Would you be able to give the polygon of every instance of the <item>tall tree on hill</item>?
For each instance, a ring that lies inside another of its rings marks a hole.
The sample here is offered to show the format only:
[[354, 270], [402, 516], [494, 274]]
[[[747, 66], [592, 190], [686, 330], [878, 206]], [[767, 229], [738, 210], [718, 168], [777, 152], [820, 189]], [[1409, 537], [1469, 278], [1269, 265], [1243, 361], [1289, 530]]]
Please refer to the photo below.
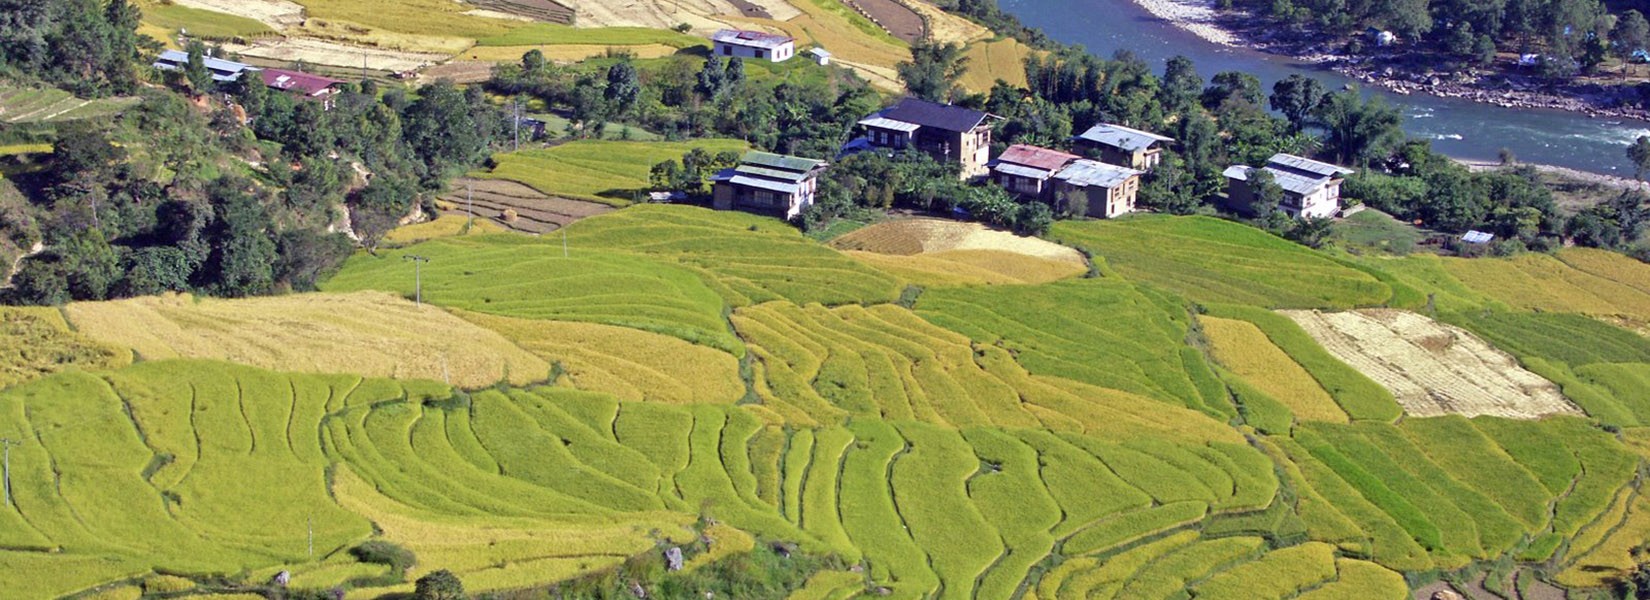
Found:
[[1159, 91], [1159, 101], [1171, 111], [1177, 113], [1184, 112], [1195, 104], [1203, 90], [1204, 83], [1190, 58], [1177, 55], [1167, 61], [1165, 71]]
[[1315, 79], [1292, 73], [1289, 77], [1274, 84], [1273, 92], [1269, 100], [1270, 107], [1284, 115], [1294, 129], [1298, 131], [1304, 126], [1308, 118], [1323, 101], [1327, 93], [1323, 85]]
[[958, 83], [968, 68], [968, 60], [961, 45], [950, 43], [938, 43], [920, 41], [911, 47], [912, 60], [899, 63], [896, 68], [900, 78], [912, 95], [935, 102], [951, 102], [962, 92]]
[[627, 114], [634, 108], [641, 91], [641, 86], [638, 73], [634, 65], [629, 60], [622, 60], [610, 67], [607, 72], [606, 79], [607, 83], [604, 93], [605, 98], [619, 115]]
[[1646, 172], [1650, 172], [1650, 136], [1639, 136], [1626, 150], [1626, 155], [1635, 164], [1635, 178], [1643, 180]]
[[1401, 128], [1401, 116], [1398, 110], [1376, 97], [1365, 99], [1354, 89], [1330, 95], [1313, 111], [1313, 116], [1326, 132], [1324, 143], [1325, 151], [1339, 163], [1366, 166], [1373, 160], [1389, 156], [1405, 138]]

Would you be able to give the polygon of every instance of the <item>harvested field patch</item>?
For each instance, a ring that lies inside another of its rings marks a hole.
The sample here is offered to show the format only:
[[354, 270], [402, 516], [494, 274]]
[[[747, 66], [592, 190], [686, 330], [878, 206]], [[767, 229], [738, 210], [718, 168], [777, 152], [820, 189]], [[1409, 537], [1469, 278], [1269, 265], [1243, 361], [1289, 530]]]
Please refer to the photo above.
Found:
[[187, 31], [193, 37], [222, 40], [249, 37], [264, 34], [273, 34], [276, 30], [264, 22], [222, 11], [196, 8], [180, 4], [160, 4], [146, 5], [140, 4], [143, 21], [171, 32]]
[[837, 238], [830, 243], [832, 247], [842, 250], [852, 250], [894, 255], [930, 254], [958, 250], [992, 250], [1009, 252], [1081, 266], [1086, 265], [1081, 253], [1072, 248], [1037, 238], [1017, 236], [1009, 232], [987, 228], [981, 224], [938, 219], [915, 218], [890, 221], [863, 228]]
[[1311, 374], [1280, 349], [1258, 327], [1245, 321], [1204, 316], [1198, 318], [1212, 345], [1215, 360], [1263, 392], [1286, 405], [1296, 417], [1305, 420], [1346, 423], [1349, 418]]
[[234, 15], [263, 23], [276, 30], [300, 24], [304, 21], [304, 6], [289, 0], [171, 0], [175, 4], [192, 8]]
[[68, 369], [100, 370], [122, 366], [132, 361], [131, 351], [121, 346], [105, 344], [71, 329], [59, 309], [47, 307], [0, 307], [0, 389]]
[[225, 45], [226, 50], [246, 56], [285, 62], [301, 62], [318, 65], [361, 68], [364, 60], [367, 68], [376, 71], [401, 72], [414, 70], [445, 61], [452, 55], [412, 51], [401, 51], [339, 43], [307, 38], [285, 38], [259, 41], [251, 45]]
[[1464, 330], [1404, 311], [1378, 309], [1348, 312], [1285, 311], [1333, 355], [1390, 389], [1408, 414], [1413, 416], [1488, 415], [1519, 419], [1531, 419], [1554, 414], [1583, 414], [1562, 395], [1554, 384], [1520, 367], [1515, 359]]
[[531, 187], [509, 180], [463, 178], [452, 182], [450, 191], [438, 198], [449, 204], [449, 214], [467, 215], [473, 206], [475, 217], [503, 229], [535, 234], [553, 231], [580, 219], [612, 212], [613, 208], [605, 204], [548, 196]]
[[990, 29], [964, 17], [945, 11], [934, 5], [933, 0], [901, 0], [905, 5], [927, 18], [931, 28], [930, 35], [933, 40], [943, 43], [966, 44], [995, 37], [995, 35]]
[[212, 358], [278, 370], [314, 373], [346, 372], [366, 376], [450, 381], [461, 388], [481, 388], [504, 380], [518, 385], [545, 380], [550, 364], [510, 343], [507, 339], [432, 307], [419, 307], [387, 293], [365, 292], [348, 294], [310, 294], [229, 300], [174, 295], [92, 303], [73, 303], [64, 310], [82, 333], [103, 343], [133, 349], [144, 359]]
[[1393, 289], [1370, 274], [1342, 264], [1325, 255], [1246, 225], [1208, 217], [1139, 216], [1125, 219], [1055, 223], [1049, 238], [1088, 250], [1093, 257], [1123, 277], [1161, 286], [1200, 302], [1228, 302], [1276, 308], [1346, 308], [1382, 304], [1391, 298]]
[[916, 11], [904, 4], [895, 0], [844, 0], [869, 16], [871, 20], [893, 36], [911, 45], [927, 37], [926, 25], [922, 16]]
[[[502, 34], [477, 40], [477, 45], [483, 47], [515, 47], [527, 49], [564, 45], [579, 45], [604, 47], [661, 45], [679, 49], [698, 46], [707, 48], [710, 44], [706, 38], [683, 34], [664, 29], [629, 27], [601, 27], [597, 28], [575, 27], [545, 23], [515, 28]], [[514, 58], [521, 57], [519, 51]], [[547, 53], [552, 50], [545, 48]]]
[[613, 51], [621, 51], [639, 59], [656, 59], [672, 56], [680, 52], [678, 47], [662, 44], [611, 45], [595, 44], [557, 44], [541, 46], [478, 46], [465, 50], [460, 56], [470, 61], [481, 61], [490, 67], [498, 62], [518, 62], [525, 52], [539, 49], [546, 59], [555, 62], [573, 63], [593, 58], [603, 58]]
[[494, 331], [547, 361], [561, 365], [575, 388], [609, 394], [621, 400], [662, 402], [679, 404], [732, 403], [744, 395], [745, 389], [740, 377], [738, 361], [729, 353], [651, 332], [600, 324], [519, 319], [474, 313], [460, 312], [458, 316]]
[[356, 29], [365, 28], [407, 34], [461, 38], [472, 40], [501, 34], [511, 29], [522, 26], [521, 22], [470, 16], [462, 13], [475, 8], [466, 3], [449, 0], [376, 0], [372, 2], [362, 2], [358, 0], [296, 0], [305, 7], [309, 21], [320, 20], [345, 23]]

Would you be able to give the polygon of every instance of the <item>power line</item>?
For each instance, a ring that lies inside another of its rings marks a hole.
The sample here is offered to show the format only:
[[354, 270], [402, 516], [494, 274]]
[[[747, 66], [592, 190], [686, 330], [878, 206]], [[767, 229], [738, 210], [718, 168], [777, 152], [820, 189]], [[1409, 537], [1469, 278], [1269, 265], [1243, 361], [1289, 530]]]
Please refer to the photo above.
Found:
[[430, 262], [429, 258], [418, 255], [405, 255], [402, 259], [413, 261], [415, 265], [415, 305], [421, 305], [421, 268], [422, 264]]

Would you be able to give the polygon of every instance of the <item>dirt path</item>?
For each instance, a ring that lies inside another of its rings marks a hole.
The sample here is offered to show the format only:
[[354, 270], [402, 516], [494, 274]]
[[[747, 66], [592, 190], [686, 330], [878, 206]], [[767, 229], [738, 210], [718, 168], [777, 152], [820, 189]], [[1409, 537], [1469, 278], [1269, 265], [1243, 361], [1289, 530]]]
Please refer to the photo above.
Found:
[[872, 20], [896, 37], [909, 43], [915, 43], [925, 38], [927, 34], [925, 21], [916, 11], [895, 0], [847, 0], [847, 2], [869, 15]]
[[1329, 352], [1392, 391], [1408, 415], [1424, 417], [1458, 414], [1469, 416], [1489, 415], [1517, 419], [1532, 419], [1555, 414], [1583, 415], [1582, 411], [1562, 396], [1556, 385], [1522, 368], [1514, 358], [1466, 331], [1411, 312], [1386, 309], [1375, 309], [1335, 313], [1311, 311], [1281, 311], [1300, 325]]

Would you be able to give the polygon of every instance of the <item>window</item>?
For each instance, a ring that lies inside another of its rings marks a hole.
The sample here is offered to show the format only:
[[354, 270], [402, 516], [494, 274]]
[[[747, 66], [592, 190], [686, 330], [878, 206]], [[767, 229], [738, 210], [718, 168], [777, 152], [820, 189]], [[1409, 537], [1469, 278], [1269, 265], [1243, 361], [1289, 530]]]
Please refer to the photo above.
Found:
[[730, 45], [723, 45], [722, 49], [725, 56], [731, 56], [733, 53], [733, 47]]

